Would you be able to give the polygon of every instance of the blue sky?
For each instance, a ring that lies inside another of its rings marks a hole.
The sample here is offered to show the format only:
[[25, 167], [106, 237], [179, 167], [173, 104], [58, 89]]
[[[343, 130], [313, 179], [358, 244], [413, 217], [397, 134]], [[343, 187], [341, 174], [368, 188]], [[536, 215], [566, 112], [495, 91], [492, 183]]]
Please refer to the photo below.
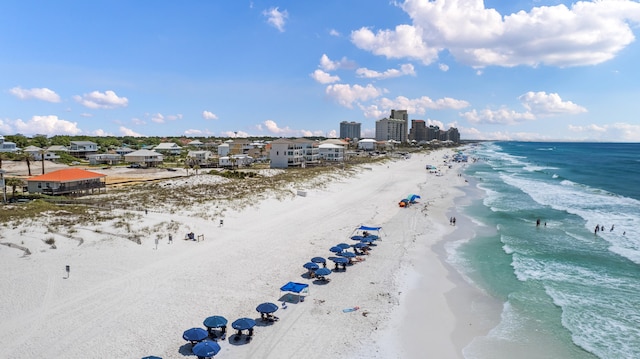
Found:
[[0, 12], [0, 134], [179, 136], [338, 136], [340, 121], [361, 121], [364, 137], [373, 137], [376, 120], [389, 116], [391, 109], [407, 109], [411, 119], [421, 119], [442, 128], [457, 127], [463, 139], [628, 141], [640, 142], [640, 46], [636, 40], [640, 30], [640, 3], [636, 0], [565, 1], [477, 0], [337, 0], [243, 1], [239, 0], [183, 1], [24, 1], [5, 1]]

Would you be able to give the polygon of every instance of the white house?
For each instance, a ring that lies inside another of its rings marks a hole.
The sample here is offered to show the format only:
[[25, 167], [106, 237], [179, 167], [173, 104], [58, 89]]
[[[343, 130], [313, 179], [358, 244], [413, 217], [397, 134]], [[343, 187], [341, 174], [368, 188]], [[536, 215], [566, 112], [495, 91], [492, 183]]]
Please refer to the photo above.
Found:
[[235, 154], [237, 155], [225, 156], [219, 158], [219, 167], [242, 167], [249, 166], [254, 161], [252, 157], [244, 154]]
[[36, 146], [29, 146], [23, 149], [23, 153], [28, 153], [33, 159], [37, 161], [41, 161], [43, 158], [43, 154], [45, 160], [53, 160], [58, 159], [61, 157], [56, 154], [47, 150], [43, 150], [43, 149]]
[[303, 148], [301, 144], [293, 140], [282, 138], [271, 142], [271, 146], [269, 154], [271, 168], [284, 168], [300, 166], [304, 163]]
[[187, 159], [191, 161], [191, 163], [201, 165], [205, 165], [210, 163], [213, 157], [213, 153], [210, 151], [203, 150], [199, 150], [197, 151], [189, 151], [187, 155]]
[[198, 148], [203, 147], [204, 145], [201, 141], [197, 140], [192, 140], [194, 141], [191, 141], [186, 145]]
[[16, 152], [18, 149], [15, 143], [9, 141], [5, 141], [4, 136], [0, 135], [0, 152]]
[[77, 158], [82, 158], [86, 159], [88, 155], [96, 154], [99, 146], [95, 143], [90, 141], [71, 141], [69, 148], [69, 154]]
[[163, 155], [157, 152], [150, 150], [142, 149], [144, 150], [138, 150], [124, 155], [125, 162], [130, 163], [135, 163], [148, 166], [149, 167], [154, 167], [163, 162]]
[[376, 144], [376, 140], [374, 139], [362, 139], [358, 141], [358, 149], [364, 150], [367, 151], [371, 151], [375, 150]]
[[345, 157], [345, 148], [346, 147], [330, 143], [326, 143], [318, 146], [320, 158], [326, 161], [344, 161]]
[[165, 154], [178, 155], [181, 153], [182, 147], [175, 143], [170, 142], [168, 143], [161, 143], [153, 148], [154, 151]]
[[230, 152], [230, 147], [229, 143], [224, 143], [219, 145], [218, 144], [217, 152], [220, 157], [224, 156], [228, 156]]

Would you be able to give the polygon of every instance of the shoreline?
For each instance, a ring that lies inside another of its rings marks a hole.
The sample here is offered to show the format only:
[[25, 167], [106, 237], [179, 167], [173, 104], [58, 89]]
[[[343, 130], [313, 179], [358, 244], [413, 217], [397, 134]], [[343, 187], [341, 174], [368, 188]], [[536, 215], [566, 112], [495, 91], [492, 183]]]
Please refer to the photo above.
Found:
[[[411, 257], [411, 265], [407, 267], [402, 275], [407, 279], [404, 286], [406, 293], [403, 299], [405, 306], [396, 321], [406, 324], [399, 326], [401, 339], [407, 349], [402, 358], [423, 358], [427, 352], [431, 357], [464, 358], [464, 350], [475, 338], [487, 335], [499, 322], [503, 304], [491, 297], [469, 281], [448, 259], [448, 247], [460, 241], [468, 241], [473, 239], [477, 226], [459, 209], [480, 198], [482, 193], [471, 180], [462, 184], [452, 185], [453, 191], [448, 200], [450, 207], [445, 208], [443, 212], [434, 213], [432, 219], [444, 227], [439, 231], [434, 242], [424, 236]], [[445, 221], [452, 217], [456, 217], [456, 226], [447, 229]], [[455, 173], [461, 173], [462, 168], [457, 168]], [[434, 292], [439, 295], [434, 297]]]

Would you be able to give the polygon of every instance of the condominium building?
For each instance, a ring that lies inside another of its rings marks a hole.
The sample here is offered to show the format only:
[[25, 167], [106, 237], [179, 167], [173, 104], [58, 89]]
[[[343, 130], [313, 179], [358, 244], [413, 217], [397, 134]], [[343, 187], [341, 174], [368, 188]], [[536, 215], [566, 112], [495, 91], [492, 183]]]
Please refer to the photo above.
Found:
[[340, 138], [344, 139], [348, 138], [351, 139], [357, 139], [361, 138], [361, 123], [356, 122], [352, 122], [342, 121], [340, 124]]

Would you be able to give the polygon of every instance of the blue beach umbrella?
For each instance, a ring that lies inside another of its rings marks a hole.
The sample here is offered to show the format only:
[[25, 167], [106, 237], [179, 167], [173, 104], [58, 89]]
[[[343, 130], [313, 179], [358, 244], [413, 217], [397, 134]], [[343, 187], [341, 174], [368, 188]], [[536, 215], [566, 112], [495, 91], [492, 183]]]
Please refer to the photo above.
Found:
[[220, 345], [214, 341], [206, 340], [197, 344], [192, 348], [192, 352], [199, 357], [203, 357], [208, 358], [215, 356], [221, 349]]
[[219, 328], [227, 325], [227, 319], [221, 316], [211, 316], [207, 318], [206, 318], [203, 323], [207, 328]]
[[367, 244], [362, 242], [360, 242], [353, 245], [353, 247], [357, 249], [361, 249], [367, 247]]
[[183, 335], [183, 339], [184, 339], [191, 342], [198, 342], [203, 340], [208, 337], [208, 333], [205, 329], [199, 328], [192, 328], [185, 331], [184, 331]]
[[232, 323], [232, 328], [233, 328], [237, 330], [246, 330], [254, 327], [256, 324], [255, 320], [254, 320], [250, 318], [239, 318]]
[[278, 310], [278, 306], [275, 304], [270, 302], [266, 302], [261, 304], [256, 307], [256, 311], [267, 314], [276, 312]]
[[356, 257], [356, 254], [352, 252], [343, 252], [338, 254], [339, 255], [346, 258], [352, 258]]
[[326, 259], [322, 257], [313, 257], [311, 260], [311, 262], [316, 263], [326, 263]]
[[364, 236], [360, 235], [356, 235], [349, 237], [353, 240], [355, 240], [359, 241], [365, 238]]
[[303, 267], [306, 269], [311, 270], [315, 270], [319, 268], [318, 264], [312, 262], [308, 262], [303, 265]]
[[340, 243], [335, 246], [338, 247], [344, 250], [345, 249], [347, 249], [351, 247], [349, 244], [345, 243]]
[[143, 359], [162, 359], [161, 357], [155, 356], [147, 356], [145, 357], [141, 358]]
[[362, 243], [373, 243], [376, 239], [368, 237], [366, 237], [361, 240]]
[[326, 268], [320, 268], [316, 271], [316, 275], [319, 276], [325, 276], [330, 274], [333, 272], [330, 269]]
[[342, 252], [343, 249], [337, 246], [333, 246], [335, 247], [331, 247], [329, 250], [334, 253], [338, 253]]
[[334, 263], [340, 264], [344, 264], [348, 263], [349, 260], [347, 258], [341, 257], [335, 257], [331, 259], [335, 262]]

